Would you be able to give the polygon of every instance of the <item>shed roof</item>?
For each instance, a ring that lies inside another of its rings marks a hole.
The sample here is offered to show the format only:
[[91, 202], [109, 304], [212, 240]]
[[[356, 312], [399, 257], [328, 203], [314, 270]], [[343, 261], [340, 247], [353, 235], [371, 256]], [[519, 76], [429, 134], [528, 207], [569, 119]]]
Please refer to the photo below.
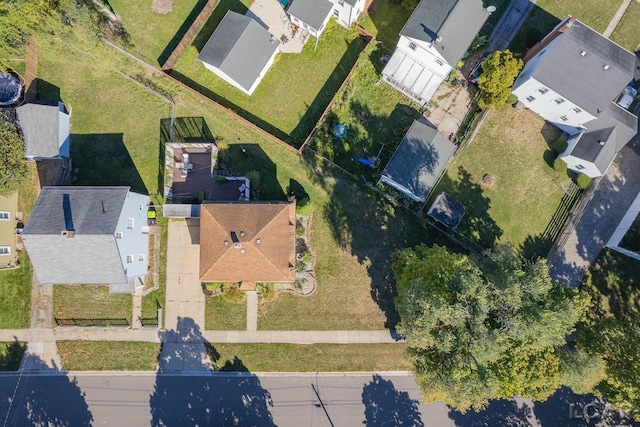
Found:
[[258, 22], [251, 18], [232, 11], [228, 11], [199, 54], [198, 59], [219, 69], [247, 90], [249, 90], [279, 46], [280, 42], [276, 39], [264, 28]]
[[57, 101], [41, 101], [37, 103], [30, 103], [19, 106], [16, 110], [20, 127], [24, 136], [26, 157], [54, 157], [60, 155], [64, 157], [69, 157], [69, 146], [61, 143], [68, 137], [70, 129], [69, 116], [63, 104]]
[[464, 205], [452, 196], [445, 192], [443, 192], [439, 195], [438, 195], [428, 211], [427, 214], [449, 228], [454, 229], [459, 225], [465, 213], [465, 209]]
[[296, 17], [316, 30], [320, 30], [320, 28], [327, 18], [327, 17], [331, 12], [333, 8], [333, 2], [326, 0], [293, 0], [293, 1], [288, 10], [289, 14]]
[[440, 38], [439, 44], [433, 44], [449, 64], [454, 65], [459, 61], [488, 18], [489, 14], [483, 6], [483, 0], [422, 0], [418, 5], [401, 31], [401, 35], [431, 43]]
[[200, 280], [204, 282], [292, 282], [295, 262], [295, 204], [286, 202], [235, 202], [202, 204], [200, 215]]
[[415, 120], [382, 173], [381, 181], [403, 192], [416, 201], [422, 201], [426, 199], [439, 178], [457, 147], [434, 128], [424, 119]]

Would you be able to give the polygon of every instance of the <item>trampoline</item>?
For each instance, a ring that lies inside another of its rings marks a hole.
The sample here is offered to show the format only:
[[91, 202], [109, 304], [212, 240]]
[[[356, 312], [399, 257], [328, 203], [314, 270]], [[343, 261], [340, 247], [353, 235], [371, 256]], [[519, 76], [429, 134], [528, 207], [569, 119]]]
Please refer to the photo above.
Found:
[[335, 125], [332, 131], [333, 134], [336, 138], [341, 139], [347, 136], [347, 128], [345, 125], [341, 124], [336, 124], [338, 125]]
[[22, 92], [22, 88], [18, 77], [10, 73], [4, 73], [0, 72], [0, 106], [9, 106], [14, 104], [18, 101], [20, 97]]

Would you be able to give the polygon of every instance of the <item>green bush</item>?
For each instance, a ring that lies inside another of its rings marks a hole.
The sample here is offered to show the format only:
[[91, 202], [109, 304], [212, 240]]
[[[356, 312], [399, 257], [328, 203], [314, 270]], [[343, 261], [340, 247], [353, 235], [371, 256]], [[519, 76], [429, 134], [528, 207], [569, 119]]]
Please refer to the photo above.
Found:
[[314, 206], [309, 197], [303, 197], [303, 198], [296, 202], [296, 213], [300, 215], [310, 215], [312, 214], [314, 210]]
[[205, 284], [205, 288], [209, 291], [214, 292], [222, 288], [223, 287], [223, 283], [215, 282], [213, 283], [207, 283]]
[[518, 101], [518, 97], [515, 94], [511, 93], [507, 99], [507, 104], [512, 105], [513, 105]]
[[310, 251], [308, 250], [306, 250], [302, 252], [302, 259], [301, 261], [305, 264], [306, 264], [310, 263], [312, 259], [312, 255]]
[[272, 301], [276, 296], [275, 288], [275, 284], [271, 283], [257, 283], [256, 288], [257, 292], [261, 295], [265, 302], [266, 301]]
[[301, 223], [297, 222], [296, 227], [296, 235], [297, 237], [301, 237], [305, 235], [306, 230], [304, 226]]
[[304, 286], [308, 283], [308, 279], [304, 278], [296, 278], [294, 281], [294, 285], [298, 290], [302, 290]]
[[238, 284], [234, 283], [227, 283], [222, 286], [223, 296], [226, 300], [231, 302], [238, 303], [243, 302], [245, 298], [244, 292], [240, 291]]
[[560, 158], [559, 157], [555, 159], [553, 165], [553, 169], [558, 172], [566, 172], [567, 168], [567, 164]]
[[593, 179], [584, 174], [579, 174], [576, 178], [576, 182], [577, 186], [581, 189], [585, 189], [589, 187]]
[[559, 139], [555, 141], [553, 148], [555, 152], [559, 154], [563, 152], [567, 149], [568, 145], [567, 141], [561, 138], [559, 138]]

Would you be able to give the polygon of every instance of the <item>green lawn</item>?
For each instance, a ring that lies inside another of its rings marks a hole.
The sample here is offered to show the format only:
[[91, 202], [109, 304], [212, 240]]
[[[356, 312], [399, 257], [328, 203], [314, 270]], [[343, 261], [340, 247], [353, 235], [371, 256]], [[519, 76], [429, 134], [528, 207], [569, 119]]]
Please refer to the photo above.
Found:
[[156, 371], [161, 345], [157, 343], [136, 342], [90, 341], [58, 341], [57, 345], [63, 368], [72, 371], [108, 371], [112, 370], [121, 371]]
[[593, 305], [590, 316], [595, 320], [613, 316], [618, 319], [636, 323], [640, 320], [640, 277], [638, 273], [640, 269], [640, 262], [610, 249], [604, 248], [584, 278], [581, 288], [590, 294]]
[[[99, 324], [117, 324], [124, 319], [130, 324], [132, 313], [132, 294], [110, 294], [108, 285], [58, 285], [54, 287], [53, 304], [53, 314], [56, 319], [93, 319]], [[86, 320], [81, 324], [87, 324]]]
[[399, 38], [399, 34], [412, 12], [403, 6], [400, 2], [396, 2], [389, 0], [374, 0], [369, 10], [369, 13], [360, 19], [362, 27], [373, 35], [388, 49], [394, 49]]
[[613, 41], [619, 44], [634, 53], [640, 46], [640, 31], [638, 31], [638, 23], [640, 20], [640, 4], [636, 1], [632, 1], [610, 38]]
[[312, 372], [316, 371], [327, 372], [402, 370], [410, 370], [412, 365], [403, 358], [406, 346], [402, 344], [350, 344], [346, 345], [326, 344], [305, 345], [285, 344], [207, 344], [209, 354], [216, 369], [220, 371], [287, 372]]
[[[301, 145], [348, 74], [366, 43], [354, 32], [349, 32], [332, 21], [322, 35], [315, 52], [315, 40], [311, 38], [300, 54], [280, 54], [273, 65], [251, 97], [230, 85], [205, 68], [197, 58], [199, 51], [198, 41], [188, 47], [171, 74], [209, 97], [230, 108], [274, 135], [297, 147]], [[212, 29], [209, 25], [202, 30], [200, 37], [206, 40]]]
[[205, 318], [205, 330], [246, 330], [246, 301], [239, 303], [228, 302], [221, 296], [215, 297], [207, 297], [205, 301], [206, 305]]
[[[413, 121], [420, 116], [415, 104], [389, 85], [384, 83], [375, 85], [380, 81], [382, 65], [379, 58], [388, 52], [371, 45], [361, 56], [351, 80], [335, 98], [331, 110], [324, 123], [316, 133], [309, 146], [317, 152], [345, 169], [357, 175], [365, 175], [370, 181], [378, 178], [379, 172], [357, 162], [358, 157], [376, 157], [384, 143], [380, 158], [380, 166], [384, 167]], [[345, 138], [338, 140], [331, 133], [334, 126], [339, 123], [346, 125], [349, 131]]]
[[499, 241], [512, 243], [528, 256], [546, 256], [547, 245], [542, 236], [560, 203], [564, 193], [559, 183], [569, 178], [564, 174], [557, 173], [547, 164], [550, 152], [548, 144], [555, 142], [560, 135], [556, 128], [546, 124], [544, 120], [529, 110], [518, 111], [509, 107], [491, 110], [471, 145], [453, 160], [442, 180], [432, 194], [431, 199], [444, 191], [452, 195], [465, 205], [466, 213], [457, 230], [486, 248]]
[[30, 324], [31, 298], [32, 282], [32, 269], [30, 261], [25, 252], [19, 257], [20, 263], [19, 268], [10, 270], [0, 270], [0, 328], [5, 329], [13, 329], [28, 328]]
[[20, 368], [21, 361], [26, 349], [26, 343], [15, 341], [11, 342], [0, 342], [0, 371], [16, 371]]
[[151, 1], [110, 0], [109, 4], [121, 19], [124, 27], [130, 36], [131, 50], [148, 61], [153, 65], [162, 65], [180, 40], [206, 2], [206, 0], [189, 0], [171, 1], [172, 11], [166, 14], [157, 13], [153, 10]]
[[149, 324], [153, 324], [153, 319], [157, 319], [157, 310], [159, 306], [164, 308], [166, 295], [166, 260], [168, 236], [168, 219], [164, 218], [159, 218], [158, 223], [160, 227], [160, 237], [161, 241], [160, 246], [160, 253], [158, 271], [159, 289], [158, 289], [143, 296], [141, 310], [141, 315], [143, 319], [148, 319]]

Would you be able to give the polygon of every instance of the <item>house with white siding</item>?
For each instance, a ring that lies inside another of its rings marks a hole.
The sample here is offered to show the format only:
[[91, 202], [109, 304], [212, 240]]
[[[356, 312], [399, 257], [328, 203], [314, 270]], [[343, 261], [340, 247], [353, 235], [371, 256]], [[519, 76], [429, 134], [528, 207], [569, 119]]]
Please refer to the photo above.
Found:
[[293, 24], [308, 31], [311, 35], [317, 38], [320, 36], [326, 27], [331, 17], [334, 17], [339, 24], [346, 28], [350, 28], [356, 21], [360, 15], [369, 7], [371, 0], [293, 0], [287, 11], [289, 18]]

